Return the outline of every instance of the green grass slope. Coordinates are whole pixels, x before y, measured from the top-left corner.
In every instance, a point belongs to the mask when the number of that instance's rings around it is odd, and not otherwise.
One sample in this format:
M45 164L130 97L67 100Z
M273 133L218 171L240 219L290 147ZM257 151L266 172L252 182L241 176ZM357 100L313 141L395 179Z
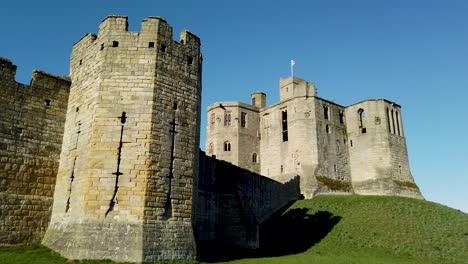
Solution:
M269 260L268 263L306 263L300 259L316 260L316 263L468 263L468 214L437 204L420 200L401 197L367 196L355 196L320 196L313 199L298 201L291 206L280 216L268 224L263 233L267 233L267 254L273 252L277 255L292 253L296 254Z
M394 263L399 264L434 263L459 263L468 264L468 214L434 203L414 199L397 197L363 196L321 196L308 200L296 201L287 210L268 221L261 229L262 239L261 244L264 249L256 253L262 257L239 259L229 263L336 263ZM43 247L37 246L0 248L0 263L71 263ZM107 261L96 262L91 261L78 263L112 263ZM194 262L174 262L178 263L196 263Z

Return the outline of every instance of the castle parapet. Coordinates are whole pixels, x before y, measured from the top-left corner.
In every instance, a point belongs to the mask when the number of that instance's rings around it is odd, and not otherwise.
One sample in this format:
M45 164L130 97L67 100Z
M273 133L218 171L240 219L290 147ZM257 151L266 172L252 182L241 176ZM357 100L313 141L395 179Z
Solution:
M16 74L17 66L15 65L9 60L5 58L0 57L0 79L5 80L14 80Z
M304 80L296 77L288 77L290 78L280 79L280 102L294 97L309 96L317 96L317 91L315 85Z

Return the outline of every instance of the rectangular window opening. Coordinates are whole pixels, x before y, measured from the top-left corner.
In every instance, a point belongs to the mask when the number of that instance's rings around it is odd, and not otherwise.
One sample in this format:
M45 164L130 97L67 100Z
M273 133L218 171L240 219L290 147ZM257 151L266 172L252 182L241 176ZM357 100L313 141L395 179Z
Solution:
M154 48L155 47L155 43L153 42L149 42L148 47L149 48Z
M161 43L160 50L160 51L164 53L168 50L167 49L166 45L162 44Z
M117 41L113 41L112 43L112 47L118 47L119 46L119 42Z
M345 112L341 111L339 113L339 122L340 124L344 124L344 113Z
M210 128L214 128L215 122L215 113L211 113L210 118Z
M193 59L194 61L193 57L189 56L187 58L187 64L192 65L193 63Z
M243 112L241 112L241 127L244 128L246 127L246 120L247 114Z
M287 110L283 110L282 113L282 136L283 142L287 142L288 140L288 132L287 115Z
M224 119L224 126L230 126L231 124L231 113L229 112L225 112Z
M323 106L324 112L324 119L327 120L329 119L329 110L328 106L323 105L325 106Z

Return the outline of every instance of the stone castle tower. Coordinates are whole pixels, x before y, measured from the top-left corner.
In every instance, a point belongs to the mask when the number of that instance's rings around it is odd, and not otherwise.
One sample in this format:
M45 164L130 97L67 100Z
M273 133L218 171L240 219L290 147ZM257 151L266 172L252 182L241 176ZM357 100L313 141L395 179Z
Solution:
M179 42L172 40L172 27L162 18L150 17L142 21L141 32L127 32L127 16L108 16L101 24L97 35L87 34L74 45L71 57L70 73L72 82L67 110L63 143L54 196L53 211L49 227L43 241L45 245L72 259L111 259L117 261L153 261L161 259L186 259L195 257L195 244L191 225L193 181L197 173L199 136L202 57L199 38L188 31L182 31Z
M387 100L368 100L346 107L318 97L316 87L312 84L296 77L280 79L280 101L270 106L265 105L266 95L260 92L252 93L252 104L237 102L224 102L216 103L208 107L208 120L206 146L207 154L249 170L282 182L286 182L299 175L302 194L307 198L323 193L335 192L384 195L398 195L422 198L410 172L406 145L402 125L400 106Z

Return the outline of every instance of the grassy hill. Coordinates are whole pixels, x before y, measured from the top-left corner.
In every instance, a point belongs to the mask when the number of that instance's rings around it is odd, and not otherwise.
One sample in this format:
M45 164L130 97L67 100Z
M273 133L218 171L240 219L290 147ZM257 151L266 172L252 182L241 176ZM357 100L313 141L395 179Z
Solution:
M468 214L434 203L413 199L398 197L354 196L321 196L313 199L297 201L284 211L265 223L261 228L263 250L256 252L257 257L236 260L229 263L370 263L468 263ZM64 259L42 247L0 248L0 263L67 263ZM109 262L85 262L89 263L111 263Z

